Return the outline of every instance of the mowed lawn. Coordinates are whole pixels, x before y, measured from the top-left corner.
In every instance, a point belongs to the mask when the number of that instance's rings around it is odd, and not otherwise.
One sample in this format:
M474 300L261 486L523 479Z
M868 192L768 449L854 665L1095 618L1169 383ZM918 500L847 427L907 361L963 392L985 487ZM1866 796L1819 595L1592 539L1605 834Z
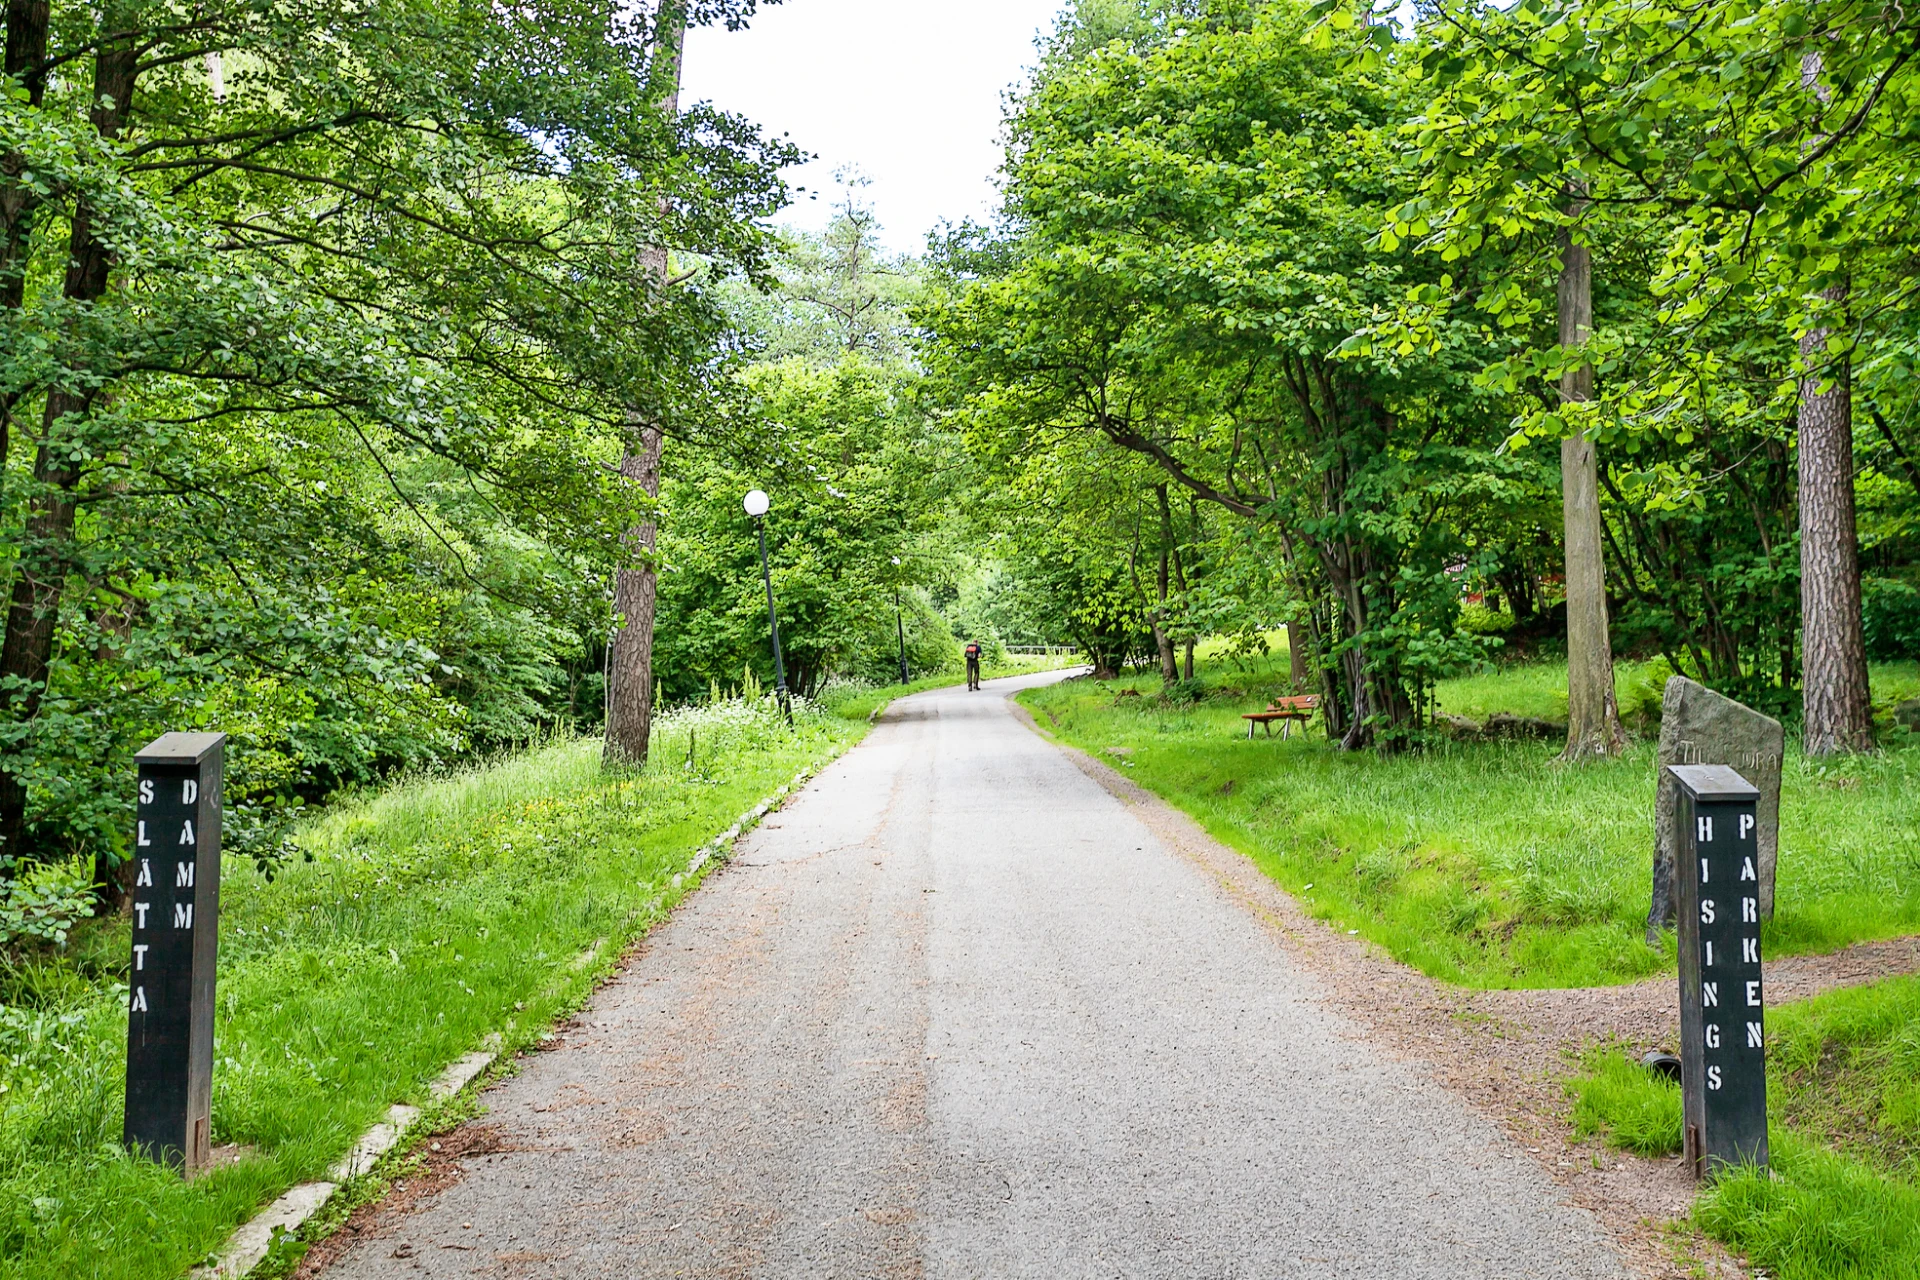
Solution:
M1319 917L1370 938L1400 960L1442 980L1480 987L1599 985L1644 977L1672 967L1672 942L1651 950L1644 941L1652 856L1655 749L1644 741L1619 760L1570 769L1556 763L1557 742L1441 743L1397 758L1338 752L1314 729L1289 741L1247 738L1241 712L1259 708L1277 687L1282 659L1242 667L1218 661L1201 670L1210 695L1194 705L1169 705L1158 697L1158 676L1074 681L1021 695L1043 726L1122 769L1243 852ZM1876 756L1817 762L1801 758L1791 740L1784 781L1777 917L1766 929L1771 955L1826 951L1857 941L1920 931L1920 746L1902 740ZM1441 708L1478 718L1499 710L1551 718L1562 668L1526 667L1442 686ZM1920 684L1910 665L1875 671L1881 697Z

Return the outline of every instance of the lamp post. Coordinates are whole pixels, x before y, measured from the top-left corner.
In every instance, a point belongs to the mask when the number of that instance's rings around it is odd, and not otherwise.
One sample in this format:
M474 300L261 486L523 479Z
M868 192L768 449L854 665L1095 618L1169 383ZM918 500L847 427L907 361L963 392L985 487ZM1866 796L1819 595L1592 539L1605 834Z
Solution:
M765 521L771 505L769 496L763 491L756 489L748 493L744 500L745 511L758 525L759 541L768 606L771 637L776 679L775 693L780 706L791 716L789 697L779 636L774 593L771 583Z
M904 637L904 629L898 580L894 585L894 595L896 607L896 621L899 644L899 660L901 685L910 684L910 674ZM901 563L900 557L892 557L892 563L897 570Z

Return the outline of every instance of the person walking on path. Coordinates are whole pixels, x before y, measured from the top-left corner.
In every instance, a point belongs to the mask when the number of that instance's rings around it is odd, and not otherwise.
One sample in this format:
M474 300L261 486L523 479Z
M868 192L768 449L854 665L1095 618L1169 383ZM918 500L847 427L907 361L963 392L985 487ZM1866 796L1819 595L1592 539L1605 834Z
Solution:
M968 691L979 691L981 687L980 665L981 657L981 646L976 642L969 642L965 648L967 680Z

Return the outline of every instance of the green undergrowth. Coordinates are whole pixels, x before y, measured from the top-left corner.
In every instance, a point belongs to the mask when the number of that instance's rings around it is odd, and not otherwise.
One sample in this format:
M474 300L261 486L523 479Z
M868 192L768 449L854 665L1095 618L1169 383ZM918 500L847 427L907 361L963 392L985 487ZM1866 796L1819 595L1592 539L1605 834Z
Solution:
M1261 707L1284 681L1283 659L1240 667L1220 662L1202 671L1199 694L1184 684L1162 698L1158 677L1070 681L1020 695L1045 728L1118 766L1245 854L1317 917L1360 934L1435 978L1476 987L1563 987L1616 983L1672 971L1672 941L1652 950L1644 942L1653 836L1655 748L1641 741L1619 759L1571 769L1557 764L1558 741L1438 742L1395 758L1337 751L1315 727L1288 740L1248 739L1241 713ZM1777 916L1764 933L1770 954L1826 952L1853 942L1920 931L1920 748L1900 740L1879 755L1817 764L1789 751L1784 783ZM1484 713L1513 706L1535 711L1547 682L1563 676L1527 667L1441 686L1441 703Z
M1612 1146L1650 1158L1679 1152L1683 1141L1683 1121L1680 1085L1643 1068L1635 1059L1616 1047L1608 1046L1590 1050L1583 1064L1583 1072L1568 1088L1574 1099L1572 1118L1576 1137L1604 1136Z
M669 714L658 723L654 765L643 771L603 772L598 741L566 741L456 776L412 782L332 808L301 833L312 860L291 862L271 884L237 859L224 872L213 1102L214 1142L251 1148L244 1160L190 1183L122 1153L127 925L119 920L85 924L66 948L13 959L0 973L0 1276L52 1280L178 1277L259 1206L295 1183L316 1178L395 1102L423 1102L427 1084L450 1062L496 1032L511 1046L530 1042L588 989L596 973L577 959L598 942L603 963L670 911L694 883L680 876L693 852L801 769L834 756L865 728L804 707L791 728L766 704L734 703ZM690 735L699 745L691 770L673 745Z
M1772 1178L1741 1173L1717 1179L1695 1206L1699 1225L1781 1280L1825 1280L1830 1277L1908 1279L1920 1274L1920 978L1906 977L1839 991L1769 1010L1768 1082ZM1682 1148L1680 1089L1646 1072L1618 1048L1593 1049L1569 1086L1577 1134L1601 1134L1613 1145L1649 1156L1674 1154Z

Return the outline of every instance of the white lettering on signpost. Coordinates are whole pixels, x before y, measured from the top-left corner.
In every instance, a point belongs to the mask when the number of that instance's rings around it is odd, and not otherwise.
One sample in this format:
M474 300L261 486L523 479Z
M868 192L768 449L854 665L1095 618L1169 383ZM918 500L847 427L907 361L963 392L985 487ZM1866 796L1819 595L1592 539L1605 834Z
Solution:
M1750 856L1744 862L1741 877L1741 881L1757 881L1757 875L1753 860Z
M190 862L179 862L176 868L176 887L194 887L195 864Z
M1757 898L1742 898L1742 923L1758 923Z
M144 820L137 823L137 846L142 847L150 847L151 843L147 836Z
M1714 966L1713 946L1713 942L1709 940L1705 942L1705 966L1710 967Z
M141 869L136 879L136 887L151 887L153 883L149 860L141 859Z
M151 904L136 901L134 908L137 918L137 928L146 929L146 914Z
M1707 982L1702 984L1702 1007L1717 1007L1719 1002L1718 982Z
M1702 858L1700 861L1700 883L1704 885L1708 883L1710 879L1708 859Z
M183 830L179 840L179 845L193 845L195 841L192 820L186 820L183 825Z
M1717 1049L1721 1046L1720 1028L1718 1024L1710 1023L1705 1026L1705 1043L1708 1048Z
M1706 899L1701 902L1701 923L1706 924L1714 924L1716 917L1716 912L1714 900Z
M151 804L154 799L154 788L152 779L141 779L139 785L139 802L145 804Z
M1754 964L1760 964L1759 942L1757 938L1748 937L1742 939L1743 963Z
M1747 1031L1747 1047L1751 1049L1763 1049L1763 1028L1761 1023L1755 1022L1746 1023Z
M1760 992L1760 981L1749 981L1745 984L1746 988L1746 1002L1749 1007L1759 1007L1762 1003Z
M187 804L192 804L196 802L198 792L197 781L189 779L183 782L182 803Z
M1710 1065L1707 1069L1707 1089L1717 1091L1722 1087L1721 1070L1718 1065Z
M174 927L178 929L182 928L189 929L193 928L193 904L187 903L176 903L174 907Z
M142 986L134 986L130 1003L130 1012L149 1012L147 1000Z
M1697 838L1699 843L1712 843L1714 839L1713 817L1709 816L1700 816L1697 821Z
M1741 814L1739 821L1739 838L1743 839L1751 833L1754 828L1756 821L1755 816L1750 814Z
M148 944L135 944L132 949L134 956L134 967L136 971L144 971L144 956L150 948Z

